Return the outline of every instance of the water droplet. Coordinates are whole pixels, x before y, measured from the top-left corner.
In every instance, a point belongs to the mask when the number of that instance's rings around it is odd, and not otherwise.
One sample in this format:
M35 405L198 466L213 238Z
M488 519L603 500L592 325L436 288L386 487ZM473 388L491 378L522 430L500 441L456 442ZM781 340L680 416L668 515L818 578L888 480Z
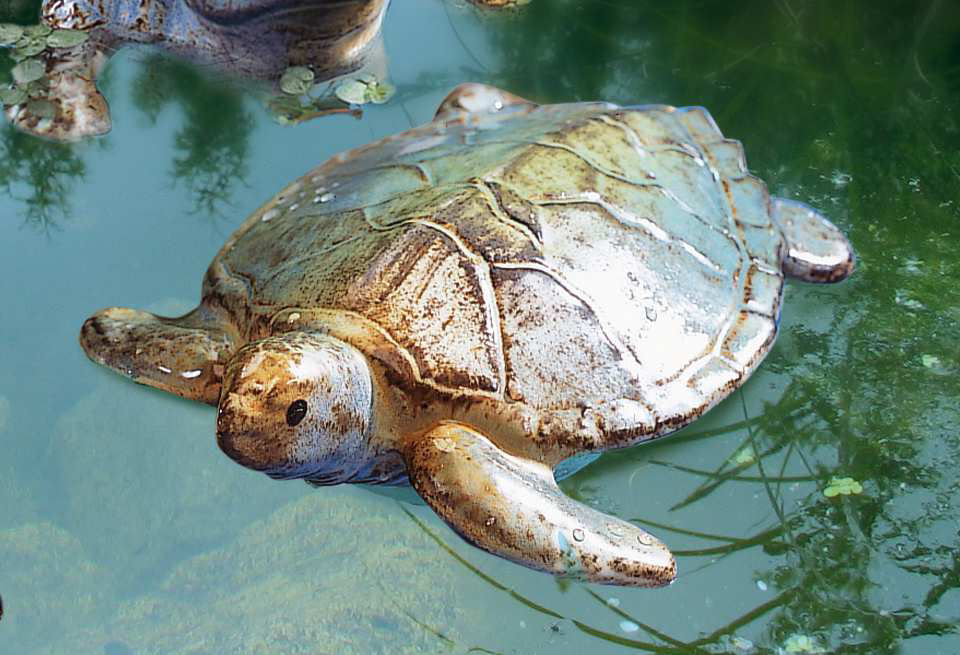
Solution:
M261 218L262 222L267 222L279 215L279 210L272 208L264 213Z
M637 541L642 545L646 546L650 546L654 544L654 540L653 537L645 533L642 533L637 536Z
M606 527L610 535L618 538L623 537L623 532L621 528L615 524L609 522Z
M574 540L579 542L584 540L585 536L584 532L581 528L577 528L573 530L573 536Z
M287 321L288 323L292 323L300 319L302 315L298 312L293 312L289 314Z
M631 621L626 620L622 620L619 624L621 630L626 633L631 633L639 631L639 625Z
M181 372L181 377L188 379L193 379L200 376L202 371L199 369L192 370Z
M645 314L648 320L652 321L656 321L658 316L657 312L655 307L651 306L647 306L645 309Z
M171 369L168 368L162 365L158 365L157 368L163 373L167 374L171 373Z
M620 599L615 597L611 597L607 599L606 603L608 606L615 607L619 607L621 603Z
M646 173L646 178L650 180L656 180L657 178L656 174L654 172L650 171Z
M762 591L767 591L768 587L766 583L762 580L758 580L756 583L758 589Z
M328 192L318 196L319 203L325 203L330 201L335 198L335 194Z

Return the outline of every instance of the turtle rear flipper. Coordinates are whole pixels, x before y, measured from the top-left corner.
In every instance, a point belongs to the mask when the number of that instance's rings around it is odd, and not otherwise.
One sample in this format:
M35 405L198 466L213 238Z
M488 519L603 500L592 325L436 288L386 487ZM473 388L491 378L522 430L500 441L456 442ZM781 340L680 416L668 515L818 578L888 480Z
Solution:
M810 282L830 283L844 280L854 269L855 257L850 243L840 230L816 210L801 202L773 197L771 216L781 230L785 241L786 249L783 259L783 271L787 276Z
M549 468L541 463L511 455L501 450L480 433L462 424L451 422L442 424L411 441L404 452L410 481L423 500L464 538L480 548L528 567L558 575L581 578L594 583L653 587L669 584L676 577L676 565L673 556L661 542L633 524L599 512L565 496L558 487Z
M180 318L165 318L146 312L123 308L111 308L102 310L85 321L80 336L80 343L90 358L140 383L159 388L185 398L197 400L216 405L219 399L223 369L227 358L234 348L231 338L223 331L211 325L214 321L202 307Z

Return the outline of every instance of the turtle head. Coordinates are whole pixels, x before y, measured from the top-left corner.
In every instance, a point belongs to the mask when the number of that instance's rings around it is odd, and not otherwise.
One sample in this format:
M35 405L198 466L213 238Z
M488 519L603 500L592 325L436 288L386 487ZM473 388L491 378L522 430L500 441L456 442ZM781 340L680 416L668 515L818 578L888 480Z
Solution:
M254 342L238 350L229 363L223 381L217 420L217 438L219 447L239 464L277 478L306 478L333 482L346 480L363 464L372 412L372 380L365 358L359 351L343 342L319 333L296 331Z

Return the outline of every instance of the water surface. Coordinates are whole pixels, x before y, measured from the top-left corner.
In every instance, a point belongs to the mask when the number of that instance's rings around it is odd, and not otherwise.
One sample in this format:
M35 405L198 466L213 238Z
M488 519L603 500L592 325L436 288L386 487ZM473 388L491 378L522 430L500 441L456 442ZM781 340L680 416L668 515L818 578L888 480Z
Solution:
M73 146L53 145L0 127L0 495L0 653L582 653L764 653L799 652L950 654L960 652L960 410L957 381L960 363L960 6L940 1L866 3L535 0L522 13L499 19L441 0L396 0L384 25L395 98L355 119L338 115L287 128L273 121L253 92L143 50L125 50L109 64L103 84L115 125L108 136ZM544 103L603 98L617 103L705 104L726 134L744 141L750 166L774 191L818 206L848 233L860 259L856 274L845 284L821 287L789 282L780 338L765 363L744 388L682 433L649 445L609 454L563 484L568 494L652 530L678 554L681 576L668 590L630 590L565 582L506 563L467 546L425 507L351 487L312 490L297 482L280 483L238 467L216 450L213 410L140 387L87 361L75 339L83 319L99 307L117 304L175 314L196 304L202 273L225 238L248 214L287 182L335 153L427 120L447 90L463 80L488 81ZM1 20L34 21L37 3L9 3Z

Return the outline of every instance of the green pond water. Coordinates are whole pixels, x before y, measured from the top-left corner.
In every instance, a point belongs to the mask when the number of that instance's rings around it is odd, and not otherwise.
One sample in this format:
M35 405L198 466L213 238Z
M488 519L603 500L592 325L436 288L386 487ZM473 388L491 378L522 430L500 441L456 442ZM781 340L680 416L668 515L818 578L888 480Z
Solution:
M852 653L955 654L960 652L960 288L960 5L949 0L885 2L770 1L534 0L523 12L500 18L441 0L395 0L383 27L391 77L399 93L385 105L365 108L362 119L335 115L292 126L277 125L254 92L142 49L125 49L110 62L101 85L115 121L110 135L72 146L54 145L0 126L0 593L0 653L210 654L229 653ZM666 590L635 590L562 581L499 560L465 544L425 506L360 487L309 488L300 482L277 482L237 466L216 449L213 409L139 386L87 361L76 340L80 325L95 309L116 304L175 314L196 304L203 270L229 233L276 190L333 154L426 121L451 86L466 80L491 82L543 103L603 98L618 103L703 104L728 136L743 140L751 169L776 192L822 208L849 236L860 258L852 279L824 287L788 282L779 341L747 385L686 430L657 442L605 455L562 485L567 494L650 529L676 552L681 576ZM38 2L0 2L0 21L35 22Z

